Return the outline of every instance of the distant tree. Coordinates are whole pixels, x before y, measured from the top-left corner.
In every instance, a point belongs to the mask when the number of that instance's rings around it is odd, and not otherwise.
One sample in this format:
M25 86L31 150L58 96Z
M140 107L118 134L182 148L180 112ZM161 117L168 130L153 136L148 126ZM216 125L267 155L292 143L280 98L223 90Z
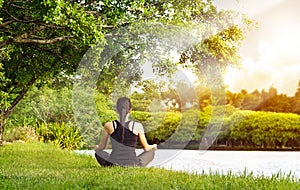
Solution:
M191 104L191 105L196 103L197 101L196 91L194 89L191 85L184 81L178 81L175 86L176 87L176 91L180 99L178 100L182 108L186 108L186 107L188 103Z
M273 86L272 85L269 89L268 93L267 93L261 95L265 95L262 98L263 100L260 106L259 110L263 111L280 112L289 112L291 111L290 106L290 98L286 96L288 95L282 94L277 94L277 89Z
M211 92L209 88L207 87L203 87L205 86L198 85L196 89L197 91L198 99L198 103L200 107L201 111L202 110L206 107L210 105L211 105Z
M255 110L253 111L257 110L261 102L261 98L260 97L256 95L251 93L252 94L249 94L245 95L243 101L241 105L241 109L246 110Z
M141 86L141 90L143 91L143 98L146 99L151 100L160 98L159 89L158 85L154 82L156 81L150 80L147 80L139 82L138 86Z
M242 89L240 93L236 93L232 94L231 99L232 99L231 101L233 102L233 106L237 108L242 108L242 104L244 100L244 98L247 94L247 91L244 89Z
M292 112L299 114L300 114L300 81L299 79L297 90L293 98L292 97L291 106Z

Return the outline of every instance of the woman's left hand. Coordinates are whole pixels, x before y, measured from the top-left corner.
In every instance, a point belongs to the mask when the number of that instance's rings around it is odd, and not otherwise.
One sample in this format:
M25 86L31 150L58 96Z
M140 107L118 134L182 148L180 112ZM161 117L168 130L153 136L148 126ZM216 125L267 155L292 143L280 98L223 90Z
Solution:
M97 144L94 148L95 151L100 150L101 150L100 146L98 145Z

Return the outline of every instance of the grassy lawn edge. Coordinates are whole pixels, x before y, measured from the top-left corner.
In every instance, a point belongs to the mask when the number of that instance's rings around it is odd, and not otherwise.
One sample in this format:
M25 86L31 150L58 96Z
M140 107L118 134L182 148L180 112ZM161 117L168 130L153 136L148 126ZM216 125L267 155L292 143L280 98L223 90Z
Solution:
M204 174L194 174L157 168L141 168L133 167L127 168L117 167L105 168L99 166L94 157L86 155L82 155L69 151L58 149L50 144L37 143L18 143L8 144L0 148L0 189L269 189L300 189L300 181L290 176L274 175L270 177L262 176L257 177L250 174L244 174L237 176L230 174L225 175L216 173Z

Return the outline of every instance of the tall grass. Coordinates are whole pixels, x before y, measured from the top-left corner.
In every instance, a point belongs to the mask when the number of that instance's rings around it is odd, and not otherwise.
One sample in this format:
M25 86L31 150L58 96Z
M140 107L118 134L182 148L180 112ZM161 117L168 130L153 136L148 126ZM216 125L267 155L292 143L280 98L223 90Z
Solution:
M100 167L94 158L86 155L79 155L69 151L57 149L52 144L38 143L27 143L23 144L10 144L0 148L0 189L206 189L248 189L264 189L268 190L273 189L300 189L300 182L293 178L276 175L269 177L256 177L250 174L245 174L240 176L216 174L215 173L198 175L181 172L173 172L168 170L155 168L128 168L114 167L108 168Z

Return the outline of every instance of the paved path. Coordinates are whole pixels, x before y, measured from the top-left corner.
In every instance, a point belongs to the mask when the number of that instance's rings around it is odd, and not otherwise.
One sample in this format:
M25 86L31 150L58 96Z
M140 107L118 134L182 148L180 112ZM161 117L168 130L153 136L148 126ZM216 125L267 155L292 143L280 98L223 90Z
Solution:
M203 173L201 172L209 173L210 171L214 172L225 173L230 172L237 175L243 173L246 169L246 172L253 172L254 175L261 175L270 176L279 172L285 174L292 173L295 177L300 178L300 152L291 152L269 151L210 151L188 150L165 150L161 149L156 151L155 159L150 163L148 167L156 167L169 169L189 172L192 173ZM93 155L94 151L80 151L81 153ZM137 150L137 155L143 151L141 150Z

